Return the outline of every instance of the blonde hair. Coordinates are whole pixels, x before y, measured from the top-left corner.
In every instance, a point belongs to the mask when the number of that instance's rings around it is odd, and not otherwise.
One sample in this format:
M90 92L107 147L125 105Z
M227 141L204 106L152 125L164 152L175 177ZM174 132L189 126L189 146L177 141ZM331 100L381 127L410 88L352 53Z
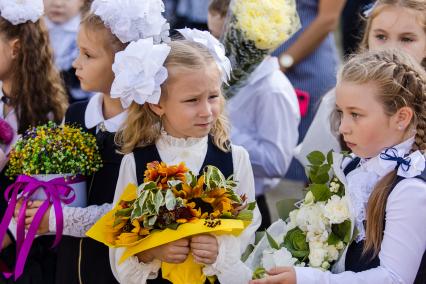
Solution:
M424 154L426 150L426 73L417 62L409 56L397 50L385 50L383 51L370 51L355 56L344 65L339 77L339 81L352 82L362 84L373 83L379 88L378 97L384 108L386 115L390 116L394 114L402 107L408 107L412 109L414 114L408 131L414 128L416 129L415 139L411 151L419 150ZM367 207L366 228L366 240L364 246L364 253L372 253L373 258L379 253L381 244L383 237L386 203L394 182L396 177L396 169L378 181L369 199Z
M108 27L106 27L104 22L99 16L92 13L87 13L83 18L81 22L81 27L84 27L86 33L92 32L102 36L102 42L101 44L105 50L109 51L113 57L117 52L124 50L128 44L126 43L122 43L111 31Z
M422 22L424 32L426 33L426 1L422 0L377 0L375 7L371 13L365 20L366 24L365 25L364 33L359 48L361 52L369 49L368 41L370 32L371 30L372 22L384 9L388 7L393 6L411 9L419 12L423 17L423 24ZM426 60L424 58L421 65L426 68Z
M121 152L125 154L131 152L137 147L143 147L155 143L160 136L161 132L161 118L152 111L147 103L140 105L133 102L128 111L128 117L122 128L118 131L115 138L116 144L120 146ZM214 58L205 46L195 42L184 40L175 40L170 43L171 50L164 64L168 70L178 68L189 70L194 70L208 68L211 66L217 66ZM213 143L224 152L230 151L229 132L229 125L228 120L224 113L225 99L221 91L220 97L221 103L220 114L210 132L213 139ZM167 84L171 80L170 75L174 72L169 72L169 78L165 81L161 87L162 96L172 95L167 93Z

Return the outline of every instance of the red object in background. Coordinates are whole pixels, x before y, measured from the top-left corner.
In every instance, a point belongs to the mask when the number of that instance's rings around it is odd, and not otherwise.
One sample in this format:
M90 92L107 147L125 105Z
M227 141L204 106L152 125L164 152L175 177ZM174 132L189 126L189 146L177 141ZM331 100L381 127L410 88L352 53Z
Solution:
M306 115L308 111L310 96L308 92L303 91L299 89L295 89L299 105L299 108L301 117L307 116Z

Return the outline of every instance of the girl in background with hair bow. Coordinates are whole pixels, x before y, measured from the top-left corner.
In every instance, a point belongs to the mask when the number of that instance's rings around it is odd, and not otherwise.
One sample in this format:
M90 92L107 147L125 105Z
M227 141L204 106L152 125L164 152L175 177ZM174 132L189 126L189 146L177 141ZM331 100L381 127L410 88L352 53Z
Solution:
M15 181L6 178L4 174L8 166L8 154L15 142L29 127L53 121L61 123L68 105L66 96L59 74L54 66L48 34L42 17L44 9L43 0L0 0L0 119L3 125L0 131L9 131L8 141L0 142L0 211L2 216L7 205L3 196L4 190ZM57 255L49 249L53 242L53 238L47 237L42 237L36 239L31 249L23 275L18 279L17 283L54 283L54 267ZM15 262L15 252L14 237L11 232L17 232L13 228L3 240L1 257L7 264L9 270ZM12 280L3 279L1 275L0 283L16 283ZM7 270L5 266L1 264L1 271ZM5 133L1 133L3 138Z
M161 0L142 1L138 0L95 0L92 5L91 12L81 21L77 42L79 49L79 54L73 65L75 69L83 90L96 93L89 101L79 102L70 106L65 117L65 122L80 125L86 131L95 134L103 162L103 167L87 180L87 207L83 208L63 206L64 222L63 237L58 249L56 283L117 283L111 271L109 263L108 248L102 244L86 237L85 233L99 218L111 209L117 179L122 155L118 154L114 139L115 133L127 118L127 106L122 104L119 99L113 97L134 85L128 81L119 86L125 89L117 89L118 76L115 64L120 53L133 41L143 38L153 37L156 42L167 39L168 31L168 25L162 14L164 6ZM55 232L54 210L50 210L44 217L39 233ZM41 203L34 201L27 211L27 221L31 221Z
M253 284L268 283L363 283L367 284L372 283L426 283L426 225L426 171L425 167L426 139L426 74L422 67L409 57L396 51L378 51L366 53L353 57L342 69L336 91L336 106L340 120L339 130L348 146L353 153L351 158L344 160L342 167L346 176L347 190L351 200L357 234L344 256L339 259L340 267L344 267L346 271L335 274L311 268L299 267L292 268L280 267L268 272L270 276L264 279L252 281Z
M134 70L134 75L127 73L126 78L141 86L152 86L151 92L141 92L136 87L121 99L130 104L128 118L116 137L125 156L122 161L114 201L116 203L128 183L141 184L147 163L157 160L171 165L184 162L189 169L197 174L202 172L204 165L215 165L227 176L233 174L238 183L237 194L245 194L249 202L255 200L253 174L247 152L241 147L230 144L227 120L223 112L225 101L221 88L222 83L228 79L231 64L227 59L222 45L209 33L196 30L184 29L179 31L186 39L171 42L169 46L165 45L158 46L144 40L139 41L132 52L122 56L134 60L139 57L138 70ZM252 275L239 259L249 243L254 240L254 234L260 223L260 213L256 207L252 223L237 237L228 235L216 236L205 234L179 240L144 251L118 265L123 249L111 249L110 258L112 270L120 283L171 283L160 276L158 272L162 262L183 263L191 252L195 261L205 265L203 272L206 276L217 275L219 283L247 283ZM246 279L239 275L250 275Z

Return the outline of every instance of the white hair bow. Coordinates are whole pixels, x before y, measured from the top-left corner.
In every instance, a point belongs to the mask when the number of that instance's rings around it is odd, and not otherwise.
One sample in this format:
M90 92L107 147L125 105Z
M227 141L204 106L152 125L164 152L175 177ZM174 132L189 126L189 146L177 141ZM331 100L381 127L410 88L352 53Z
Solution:
M162 0L94 0L91 7L91 11L102 19L106 26L110 28L112 33L118 37L120 41L124 43L137 40L142 38L153 37L155 43L169 40L169 25L166 20L162 15L165 9Z
M199 43L206 46L215 59L218 66L222 73L222 81L226 84L230 77L231 65L230 60L226 57L225 52L224 46L213 36L207 31L202 31L195 29L184 28L176 30L183 35L185 39Z
M39 20L44 13L44 9L43 0L0 0L0 15L5 19L14 25L16 25L30 21L35 22Z
M112 69L115 74L115 78L112 84L111 93L111 98L120 98L123 108L128 108L133 101L141 105L147 102L157 104L159 101L161 93L161 84L166 80L168 75L167 70L163 65L170 51L170 47L166 44L154 44L152 38L146 38L130 43L124 51L116 53L114 62Z

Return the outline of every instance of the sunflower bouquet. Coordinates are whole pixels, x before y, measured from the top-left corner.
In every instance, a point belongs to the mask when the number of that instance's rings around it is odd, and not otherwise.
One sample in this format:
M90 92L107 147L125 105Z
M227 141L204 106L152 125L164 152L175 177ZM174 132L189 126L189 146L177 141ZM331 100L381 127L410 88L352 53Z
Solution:
M8 199L8 206L0 224L0 241L3 239L10 224L14 222L12 219L18 200L22 200L22 205L20 209L16 223L17 263L14 271L15 281L22 274L27 256L30 248L43 217L50 207L55 211L56 225L56 236L53 246L57 245L61 240L63 227L63 221L62 204L83 208L86 204L86 187L85 176L92 174L98 170L102 164L95 137L79 128L68 125L59 125L51 123L28 129L17 141L10 153L8 167L5 174L11 178L16 178L15 182L5 190L5 195ZM26 233L25 229L25 212L27 208L27 203L31 200L39 200L43 201Z
M111 247L125 247L126 249L120 261L142 251L186 237L202 233L229 234L238 235L252 221L255 202L249 204L244 195L240 196L235 191L237 184L231 177L225 178L219 169L213 166L207 166L198 178L187 169L184 163L167 167L166 163L152 162L147 165L147 169L144 174L144 183L140 185L128 184L115 208L102 218L88 231L87 235ZM190 259L182 264L162 264L163 276L176 284L180 281L173 281L176 273L191 268L191 280L187 279L181 280L185 284L199 279L199 283L203 283L202 266L195 263ZM168 270L173 275L164 275Z
M222 40L226 50L226 54L230 60L233 68L227 89L227 94L229 98L235 95L248 77L265 58L275 49L297 31L300 27L300 20L297 13L295 0L266 0L262 1L250 0L232 0L226 21L225 32Z

